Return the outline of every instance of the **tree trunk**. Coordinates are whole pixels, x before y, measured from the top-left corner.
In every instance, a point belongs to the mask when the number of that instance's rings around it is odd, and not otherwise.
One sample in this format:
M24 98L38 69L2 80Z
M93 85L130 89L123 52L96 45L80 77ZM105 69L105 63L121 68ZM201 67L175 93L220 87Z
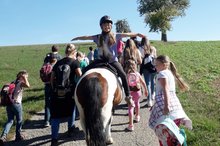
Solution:
M167 42L167 35L165 30L163 33L162 31L161 37L161 41Z

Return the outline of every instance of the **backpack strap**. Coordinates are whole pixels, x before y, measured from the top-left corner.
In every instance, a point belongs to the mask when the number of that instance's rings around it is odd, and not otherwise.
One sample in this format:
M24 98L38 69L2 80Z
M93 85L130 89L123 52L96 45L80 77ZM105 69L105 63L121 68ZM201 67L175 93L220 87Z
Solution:
M11 100L15 101L17 98L17 96L15 96L15 92L18 84L19 82L19 80L14 80L16 81L12 81L11 84L15 84L15 86L10 98L11 98Z

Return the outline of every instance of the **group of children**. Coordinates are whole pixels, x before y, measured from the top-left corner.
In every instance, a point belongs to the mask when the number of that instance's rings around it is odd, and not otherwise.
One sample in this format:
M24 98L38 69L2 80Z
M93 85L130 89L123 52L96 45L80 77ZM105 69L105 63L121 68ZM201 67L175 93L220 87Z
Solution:
M97 44L99 57L106 61L116 69L119 76L122 80L123 87L126 95L125 100L128 104L129 110L129 125L127 129L131 131L134 130L133 123L133 119L138 122L140 120L139 109L139 99L141 95L141 90L130 91L127 78L130 73L136 74L144 88L144 93L146 97L148 95L149 106L152 106L151 111L149 122L149 126L153 129L159 120L162 116L167 115L172 116L172 120L177 121L184 125L190 129L192 128L192 123L185 113L176 95L175 78L179 84L181 89L187 90L188 86L183 80L177 72L174 63L170 61L169 57L165 55L156 56L156 51L155 47L151 46L148 39L143 34L137 33L117 33L115 34L111 31L113 22L109 16L105 15L100 20L100 26L102 33L90 36L82 36L73 38L72 41L79 40L93 40ZM124 71L121 64L117 61L121 61L121 51L119 57L117 47L120 40L125 37L136 38L134 37L138 37L142 38L142 53L137 53L138 51L129 51L127 52L135 54L134 61L128 59L128 68ZM144 76L147 85L147 89L139 72L138 65L143 64L142 67L148 63L154 63L154 69L152 69L152 65L148 65L149 69L143 68L142 72ZM133 48L132 41L129 39L126 43L124 50L128 47ZM154 91L155 91L155 103L152 102L153 98ZM133 110L135 106L135 118L133 118ZM141 56L142 62L138 61L138 56ZM156 90L154 90L154 83L156 84ZM107 49L105 50L104 44L107 45ZM159 145L163 145L161 141Z
M192 127L192 122L185 113L176 94L175 80L177 80L180 89L188 90L188 86L179 75L173 62L165 55L156 56L156 49L148 44L146 46L141 52L136 50L136 57L127 59L129 60L124 60L124 64L126 64L126 68L125 70L119 62L117 44L123 37L139 37L143 39L147 39L145 35L138 33L119 33L115 34L111 32L113 22L109 16L105 15L100 20L100 27L102 31L100 34L89 36L76 37L71 40L92 40L96 43L98 48L95 53L90 46L88 57L91 62L90 65L93 66L96 62L96 60L101 60L107 62L115 68L118 74L121 79L125 94L126 95L125 100L128 104L129 122L127 130L132 131L134 130L134 126L133 121L138 122L140 121L140 116L139 112L140 108L140 98L143 92L146 97L150 95L152 99L152 94L154 91L154 85L150 86L149 84L154 84L154 80L156 85L155 96L155 103L150 103L151 111L149 122L149 126L154 129L158 121L162 116L167 115L172 116L177 125L180 123L191 129ZM59 56L52 71L50 83L45 83L45 126L49 126L49 119L52 119L52 145L56 145L57 141L59 126L59 118L68 111L63 111L63 113L57 113L56 111L60 109L62 111L62 107L66 106L66 102L62 104L56 100L50 100L50 106L47 103L51 97L51 91L54 85L51 82L56 75L56 70L62 62L68 62L71 67L71 72L74 77L73 81L75 85L81 75L83 70L89 63L85 60L85 55L80 52L77 52L73 44L68 44L65 51L66 57L61 59L58 54L56 46L52 47L52 55ZM22 97L22 88L30 86L27 79L28 73L23 71L18 74L16 79L19 83L20 95L16 102L12 106L6 107L8 117L8 121L2 134L1 139L1 143L5 140L8 132L13 122L13 117L17 116L16 139L20 140L23 138L20 132L21 131L22 111L21 101ZM155 73L150 77L151 83L145 81L148 74L144 74L145 82L144 80L139 72L141 64L148 62L153 60L153 57L157 74L155 78ZM124 49L128 48L132 48L132 40L130 38L126 43ZM146 59L145 56L150 53L152 55L151 59ZM72 116L73 112L64 116ZM74 103L70 105L71 110L74 111L71 106L75 105ZM131 54L135 51L127 51ZM67 102L69 103L75 102L71 100ZM70 90L73 92L75 86ZM72 119L72 126L75 119ZM107 44L107 48L102 46ZM134 84L134 89L131 85ZM74 62L70 61L72 58ZM129 78L133 75L133 78ZM53 51L54 47L55 51ZM160 142L161 146L162 142Z

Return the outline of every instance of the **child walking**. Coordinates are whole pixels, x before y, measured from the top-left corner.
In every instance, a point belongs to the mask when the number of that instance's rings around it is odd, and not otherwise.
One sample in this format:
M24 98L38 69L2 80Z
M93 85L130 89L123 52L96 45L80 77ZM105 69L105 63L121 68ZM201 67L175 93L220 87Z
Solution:
M19 141L24 139L24 134L23 136L21 132L22 126L22 117L23 113L22 108L22 98L23 88L27 87L28 89L30 86L28 79L28 74L26 70L22 70L17 74L15 82L15 88L13 92L13 104L6 106L7 117L8 119L4 127L4 129L1 135L0 141L0 145L4 145L4 141L5 143L7 140L7 136L14 121L14 117L16 117L16 136L15 141Z
M137 66L135 60L131 59L130 58L127 62L127 78L130 89L130 93L134 102L134 105L128 105L129 123L129 124L127 128L128 131L133 131L134 129L133 119L135 122L139 122L140 120L140 113L139 115L140 107L140 101L139 103L140 98L142 95L141 88L141 84L144 88L144 93L146 97L148 94L147 88L145 83L141 76L137 70ZM134 114L134 108L135 110L135 117Z
M187 127L187 128L192 129L192 122L189 118L184 111L180 102L176 94L175 80L175 78L178 84L178 85L182 91L185 91L189 89L188 85L187 85L177 72L177 70L173 62L170 61L169 57L164 55L159 55L156 59L155 63L156 69L158 73L156 77L156 86L155 103L152 108L150 117L149 122L149 124L150 128L154 129L158 121L160 121L163 116L166 115L170 115L178 127L181 123L182 124ZM160 145L162 146L163 145L161 141L160 140ZM167 141L167 143L171 143L169 142Z

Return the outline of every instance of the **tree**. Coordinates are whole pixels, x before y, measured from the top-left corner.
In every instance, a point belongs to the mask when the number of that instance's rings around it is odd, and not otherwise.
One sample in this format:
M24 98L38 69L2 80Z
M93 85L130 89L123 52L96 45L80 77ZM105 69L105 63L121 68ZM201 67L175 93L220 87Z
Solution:
M189 6L189 0L139 0L137 1L139 5L138 8L138 10L141 16L143 16L144 14L145 18L144 20L147 26L148 24L150 28L150 32L157 32L161 31L161 40L167 42L167 31L171 30L171 21L172 21L179 16L185 16L185 8L186 10Z
M130 27L126 19L121 19L123 20L117 20L117 22L115 24L116 28L116 32L124 33L131 32Z

